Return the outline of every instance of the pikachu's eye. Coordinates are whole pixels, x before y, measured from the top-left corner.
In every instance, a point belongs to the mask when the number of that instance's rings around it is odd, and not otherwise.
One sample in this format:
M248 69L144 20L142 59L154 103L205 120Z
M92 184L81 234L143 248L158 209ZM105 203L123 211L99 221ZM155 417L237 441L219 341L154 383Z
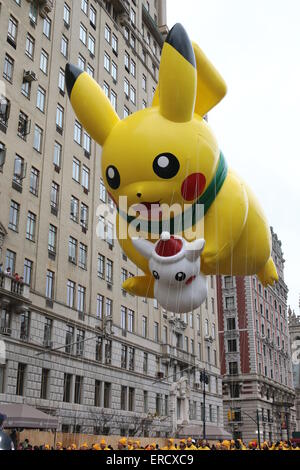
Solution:
M173 177L178 173L180 166L178 159L172 154L170 153L165 153L158 155L155 159L153 163L153 169L156 175L164 179L169 179Z
M114 166L108 166L106 170L106 175L107 181L109 185L112 189L118 189L120 185L120 175L116 167Z

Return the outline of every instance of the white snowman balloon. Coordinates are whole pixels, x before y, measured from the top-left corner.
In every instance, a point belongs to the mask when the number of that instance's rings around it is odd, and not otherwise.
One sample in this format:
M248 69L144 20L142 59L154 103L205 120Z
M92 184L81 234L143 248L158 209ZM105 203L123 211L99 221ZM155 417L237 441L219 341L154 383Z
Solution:
M207 277L200 272L201 262L200 257L205 245L205 239L198 239L192 242L188 242L184 239L178 236L172 236L167 232L163 232L159 240L154 244L145 239L139 238L132 239L134 246L143 256L149 260L149 268L155 279L154 290L154 294L160 305L167 310L176 313L185 313L197 308L203 303L207 296Z

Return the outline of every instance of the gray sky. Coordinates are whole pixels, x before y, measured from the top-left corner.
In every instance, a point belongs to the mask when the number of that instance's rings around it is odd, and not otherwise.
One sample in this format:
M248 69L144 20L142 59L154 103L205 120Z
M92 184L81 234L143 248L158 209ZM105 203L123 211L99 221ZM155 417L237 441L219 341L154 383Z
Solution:
M228 93L224 100L209 114L209 122L230 166L244 178L254 191L259 199L270 223L282 241L285 260L285 280L289 289L289 303L298 313L298 303L300 288L300 258L299 254L300 214L300 150L299 145L300 123L300 0L193 0L167 0L168 10L168 23L170 27L177 22L181 22L192 39L196 41L223 76L228 86Z

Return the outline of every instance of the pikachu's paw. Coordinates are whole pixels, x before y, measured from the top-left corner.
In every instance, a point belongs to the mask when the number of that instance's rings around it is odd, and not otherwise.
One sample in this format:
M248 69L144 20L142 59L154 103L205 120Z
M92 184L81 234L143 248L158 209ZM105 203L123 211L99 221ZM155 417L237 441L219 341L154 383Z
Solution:
M274 263L272 258L269 258L269 259L262 270L258 273L258 276L261 282L265 287L269 285L273 285L274 283L278 281L278 274Z
M130 277L123 283L122 288L132 295L136 295L137 296L153 298L154 296L154 277L150 276L144 276Z

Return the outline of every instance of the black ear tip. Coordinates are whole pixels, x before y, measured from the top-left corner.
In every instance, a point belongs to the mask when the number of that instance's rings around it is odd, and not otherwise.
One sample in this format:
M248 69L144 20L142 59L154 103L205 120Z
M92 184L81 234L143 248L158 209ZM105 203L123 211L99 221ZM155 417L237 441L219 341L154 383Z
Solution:
M73 65L74 64L67 63L65 69L66 86L69 97L70 97L71 93L76 81L83 71L79 68Z
M172 28L169 33L166 39L166 43L170 44L173 47L192 65L196 68L196 63L195 56L191 42L187 33L184 27L180 23L176 23Z

